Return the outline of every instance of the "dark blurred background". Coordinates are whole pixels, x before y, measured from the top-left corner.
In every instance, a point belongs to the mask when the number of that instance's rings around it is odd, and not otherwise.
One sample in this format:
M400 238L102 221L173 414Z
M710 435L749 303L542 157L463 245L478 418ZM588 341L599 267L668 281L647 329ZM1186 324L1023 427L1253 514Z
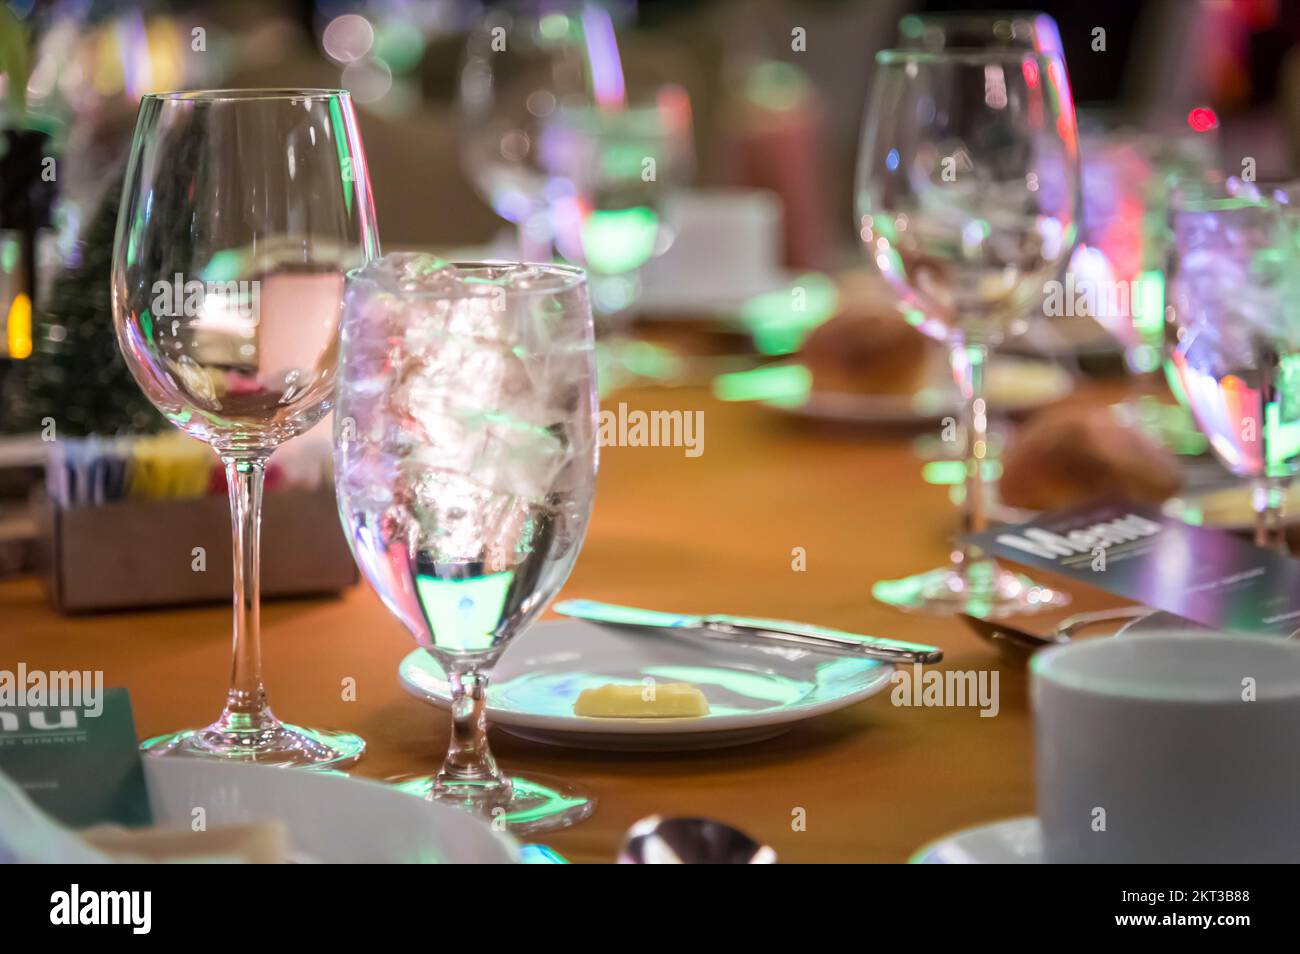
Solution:
M486 185L458 112L458 89L469 37L503 9L535 24L562 10L581 36L588 2L556 0L487 4L470 0L44 0L15 0L0 8L0 59L4 68L0 120L0 430L31 430L45 415L38 404L43 381L59 406L82 406L86 433L133 428L138 409L127 406L96 422L117 356L108 333L107 266L119 181L141 94L154 90L233 87L347 87L357 105L385 248L504 249L517 233L503 198ZM901 43L910 16L983 8L966 0L605 0L602 15L615 29L624 72L655 76L657 109L689 120L687 173L673 185L698 190L738 187L770 195L779 220L775 257L784 268L830 270L861 262L850 214L854 163L875 51ZM1087 166L1089 136L1123 132L1125 144L1166 162L1195 151L1198 163L1267 179L1290 178L1300 161L1300 0L1051 0L1040 5L1055 21L1075 94ZM34 350L67 362L28 377L6 373ZM1101 176L1086 189L1090 204L1104 203L1115 179ZM694 215L708 217L713 206L697 202ZM84 376L83 400L68 396ZM57 275L61 299L50 293Z
M54 0L8 4L28 30L31 52L30 109L55 124L67 158L59 213L82 218L128 142L136 101L142 92L169 87L348 86L359 104L384 242L421 245L486 241L501 224L463 175L456 142L455 92L465 35L492 5L461 0L322 0L225 0L131 3ZM612 3L626 57L641 47L689 88L695 127L695 185L724 184L741 174L728 150L754 96L784 85L796 98L815 151L817 186L837 246L852 241L848 201L852 164L875 50L895 44L900 17L910 12L981 9L980 3L961 0L653 0ZM1226 165L1239 155L1254 156L1261 176L1290 174L1300 150L1291 116L1300 110L1300 5L1292 0L1054 0L1037 5L1056 19L1080 112L1157 128L1184 124L1194 106L1213 109ZM804 49L791 49L794 28L805 30ZM203 30L203 50L193 49L196 30Z

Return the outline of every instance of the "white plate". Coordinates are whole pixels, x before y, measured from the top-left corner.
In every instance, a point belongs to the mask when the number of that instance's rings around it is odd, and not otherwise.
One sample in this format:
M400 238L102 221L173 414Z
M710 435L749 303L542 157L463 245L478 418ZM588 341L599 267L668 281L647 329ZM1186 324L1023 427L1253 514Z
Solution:
M803 403L795 404L782 400L764 402L770 407L795 417L828 422L862 424L921 424L960 414L960 400L946 363L941 355L930 360L922 388L912 395L870 395L837 393L813 390ZM1046 362L1023 359L995 358L989 365L987 375L987 395L989 406L995 413L1023 414L1058 401L1068 395L1074 388L1073 376L1059 366Z
M1032 815L987 824L959 831L922 847L908 862L914 864L1042 864L1041 830L1038 819Z
M531 740L567 746L612 750L673 750L721 747L775 737L802 720L849 706L887 688L893 671L892 665L865 659L838 657L781 647L757 648L697 637L678 631L621 629L575 620L541 622L525 632L510 645L496 666L488 690L488 722ZM706 694L711 710L705 717L684 719L604 719L573 716L572 707L582 689L613 682L635 684L647 680L694 683ZM405 690L442 708L449 707L449 689L441 665L422 649L403 659L398 675Z
M519 859L517 842L482 821L452 807L429 802L378 783L341 774L253 765L213 763L189 758L143 758L143 764L155 822L160 826L191 827L195 807L204 809L208 826L279 819L286 827L292 856L297 859L329 863L516 863Z

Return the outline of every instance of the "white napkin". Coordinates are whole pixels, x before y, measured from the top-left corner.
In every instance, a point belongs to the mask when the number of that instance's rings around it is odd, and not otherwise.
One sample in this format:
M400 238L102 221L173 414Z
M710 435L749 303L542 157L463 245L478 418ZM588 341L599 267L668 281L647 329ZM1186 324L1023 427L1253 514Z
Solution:
M35 805L18 785L0 770L0 864L23 863L96 864L113 863L113 859L88 845L74 832L51 818Z

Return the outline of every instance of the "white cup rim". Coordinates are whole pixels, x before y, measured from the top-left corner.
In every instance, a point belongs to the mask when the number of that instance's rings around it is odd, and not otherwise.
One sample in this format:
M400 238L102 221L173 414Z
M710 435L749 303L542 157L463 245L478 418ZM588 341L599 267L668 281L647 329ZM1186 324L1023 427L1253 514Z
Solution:
M1277 638L1201 633L1190 631L1090 640L1042 650L1031 659L1033 681L1088 695L1129 700L1191 704L1240 703L1249 677L1255 701L1300 701L1300 645Z

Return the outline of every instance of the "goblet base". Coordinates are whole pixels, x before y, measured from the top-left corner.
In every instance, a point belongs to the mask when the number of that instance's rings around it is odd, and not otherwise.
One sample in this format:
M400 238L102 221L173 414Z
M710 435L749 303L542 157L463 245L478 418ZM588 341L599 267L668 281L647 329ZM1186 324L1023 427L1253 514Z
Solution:
M312 769L339 769L352 765L360 758L365 748L365 740L354 734L340 731L313 729L282 723L258 730L233 731L217 723L204 728L184 731L154 737L141 743L140 750L147 757L183 757Z
M877 581L872 588L872 594L878 601L906 611L948 616L960 613L985 618L1034 613L1069 603L1069 595L1038 584L1022 574L1015 573L990 560L981 560L964 570L953 565L900 579Z
M568 827L583 820L593 813L596 803L596 797L580 785L545 775L509 776L511 788L508 797L501 797L500 786L484 787L477 793L474 783L457 783L454 790L439 791L434 775L400 775L385 780L400 790L422 798L447 804L483 817L489 823L515 834L530 834Z

